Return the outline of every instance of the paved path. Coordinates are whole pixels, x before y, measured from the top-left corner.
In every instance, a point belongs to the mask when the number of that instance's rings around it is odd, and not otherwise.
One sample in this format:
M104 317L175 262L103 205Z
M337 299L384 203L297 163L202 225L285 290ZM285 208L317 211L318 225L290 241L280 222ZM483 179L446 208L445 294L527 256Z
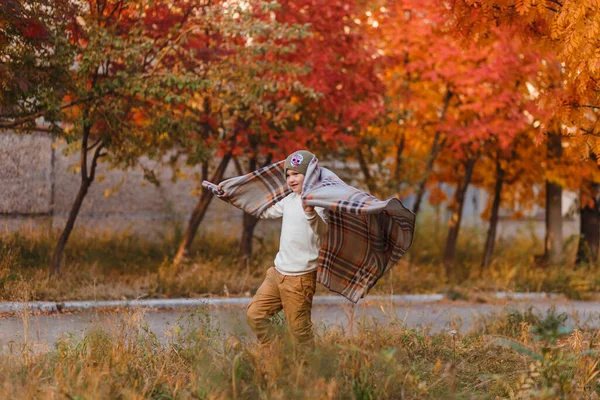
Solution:
M160 310L143 308L115 311L91 311L34 315L23 313L0 319L0 350L4 351L17 348L26 342L36 351L44 351L54 346L57 340L68 335L80 338L88 332L99 327L108 331L118 332L123 323L138 325L146 321L150 330L163 342L168 341L171 329L196 313L210 315L210 324L224 335L232 334L242 336L248 335L248 329L244 319L244 305L240 304L231 306L205 306L173 310ZM409 327L430 326L432 333L456 328L460 331L464 332L471 328L478 318L508 309L525 310L530 306L543 313L553 306L560 312L570 313L569 326L581 326L600 327L600 303L582 302L572 302L556 300L535 300L533 301L505 302L501 304L472 304L461 302L406 303L402 304L380 301L374 301L353 307L349 305L316 304L313 313L313 321L317 331L326 327L337 327L351 334L359 324L388 324L392 322L400 322Z

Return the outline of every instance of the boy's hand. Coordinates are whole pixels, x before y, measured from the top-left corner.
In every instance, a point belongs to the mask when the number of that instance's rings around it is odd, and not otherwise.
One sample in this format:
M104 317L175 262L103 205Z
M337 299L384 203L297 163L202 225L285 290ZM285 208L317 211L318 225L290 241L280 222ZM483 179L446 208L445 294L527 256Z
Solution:
M314 211L314 207L310 206L305 206L304 209L305 212L308 213L312 213Z

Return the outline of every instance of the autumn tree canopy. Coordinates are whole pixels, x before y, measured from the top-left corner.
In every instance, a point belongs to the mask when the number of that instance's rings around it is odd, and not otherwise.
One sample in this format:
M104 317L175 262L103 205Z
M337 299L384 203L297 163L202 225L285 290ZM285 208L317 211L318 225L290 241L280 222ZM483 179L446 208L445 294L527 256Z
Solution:
M537 204L561 223L561 190L578 191L584 208L597 203L600 101L599 7L596 1L530 0L424 0L337 2L321 0L278 1L132 0L88 0L84 1L6 0L0 6L0 128L22 131L41 128L68 142L68 151L78 152L81 185L55 255L53 271L58 271L60 256L100 161L122 170L139 164L139 160L149 158L174 169L176 178L183 177L182 166L199 166L198 179L221 180L231 160L239 173L246 173L302 147L326 154L332 151L357 161L368 189L378 196L413 196L415 212L421 211L423 202L448 205L450 216L446 261L449 276L452 253L459 231L467 187L476 185L490 194L481 216L491 219L483 266L490 263L500 206L516 209L511 215L517 217ZM185 257L211 198L201 189L177 258ZM243 227L241 254L250 254L255 219L246 218ZM546 238L547 247L562 248L559 228L554 241ZM154 171L143 165L146 179L158 183Z

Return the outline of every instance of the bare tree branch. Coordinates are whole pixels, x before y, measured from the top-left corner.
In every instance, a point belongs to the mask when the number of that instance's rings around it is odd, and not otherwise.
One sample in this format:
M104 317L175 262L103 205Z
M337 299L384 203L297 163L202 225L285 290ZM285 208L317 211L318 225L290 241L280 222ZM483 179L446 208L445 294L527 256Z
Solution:
M94 144L87 148L87 151L90 151L91 150L99 144L102 140L103 139L98 139Z
M36 119L42 117L48 113L48 110L42 110L35 113L18 118L14 119L10 121L0 121L0 129L8 129L15 128L35 120ZM62 105L59 109L62 110L72 107L76 105L81 104L93 99L95 97L88 97L80 99Z
M102 156L106 155L106 153L101 154L101 150L103 149L105 143L101 143L96 149L93 156L90 171L89 181L90 183L94 181L97 165L98 159Z
M573 103L569 105L577 108L585 108L600 109L600 105L586 104L581 104Z

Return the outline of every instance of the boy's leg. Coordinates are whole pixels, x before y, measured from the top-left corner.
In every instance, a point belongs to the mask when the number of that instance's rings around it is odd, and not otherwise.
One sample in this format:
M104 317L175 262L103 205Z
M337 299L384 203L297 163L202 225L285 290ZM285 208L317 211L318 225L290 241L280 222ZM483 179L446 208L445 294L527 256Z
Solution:
M269 344L273 339L273 333L271 329L270 318L282 309L282 304L277 279L277 271L272 267L267 270L265 279L251 301L246 310L246 318L248 324L257 337L258 341L262 344Z
M311 315L312 311L312 303L316 287L316 271L300 276L285 276L279 287L283 308L293 340L298 345L303 348L309 347L313 345L313 335Z

